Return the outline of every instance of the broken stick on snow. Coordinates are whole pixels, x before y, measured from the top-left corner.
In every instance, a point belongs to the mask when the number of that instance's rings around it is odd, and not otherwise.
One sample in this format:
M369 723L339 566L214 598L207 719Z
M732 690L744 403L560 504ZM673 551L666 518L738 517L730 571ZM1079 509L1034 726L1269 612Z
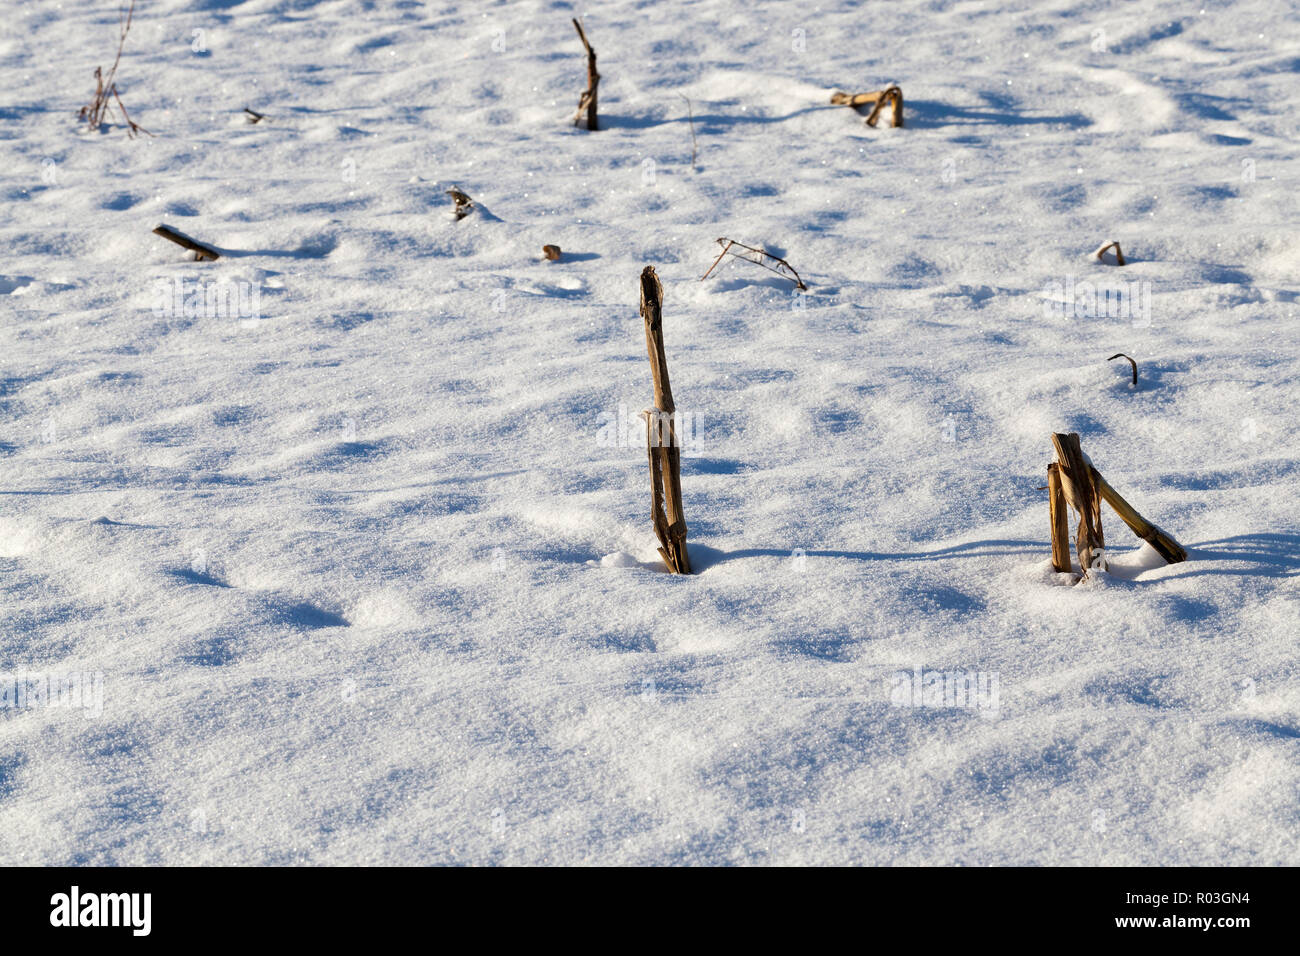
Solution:
M220 254L216 249L201 243L165 224L158 224L152 232L194 252L197 261L214 260L219 258Z
M680 449L676 432L675 407L669 380L662 330L662 287L652 266L646 266L640 276L641 314L645 323L646 344L652 371L655 407L644 412L647 423L647 443L652 484L652 518L656 534L661 544L659 553L672 573L692 574L686 543L687 528L683 511L680 478Z
M903 127L903 96L900 86L891 85L882 90L851 95L838 91L833 94L830 101L834 105L844 105L856 108L870 105L874 107L865 120L866 125L875 127L881 112L886 105L891 106L891 126L898 128Z
M597 111L597 89L600 78L596 68L596 53L588 41L582 26L577 18L573 18L573 23L586 50L588 82L587 89L582 93L574 121L575 127L582 124L584 110L586 114L586 129L593 131L599 130Z

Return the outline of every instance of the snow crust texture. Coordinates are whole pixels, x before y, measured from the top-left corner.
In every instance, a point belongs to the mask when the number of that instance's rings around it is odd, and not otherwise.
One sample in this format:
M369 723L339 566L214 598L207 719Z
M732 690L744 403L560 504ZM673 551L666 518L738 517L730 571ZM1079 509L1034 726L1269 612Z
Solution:
M1300 820L1300 507L1297 503L1300 31L1287 5L1081 2L848 3L489 3L142 0L117 74L123 103L152 137L80 130L75 116L117 43L114 2L1 3L0 73L0 863L84 864L1298 864ZM1189 548L1190 562L1168 567L1106 511L1112 571L1076 587L1050 570L1045 472L1052 431L1074 432L1110 484ZM694 576L667 575L654 550L642 411L652 399L636 277L649 264L663 281L666 352L686 442L682 480ZM829 94L880 89L903 87L905 128L871 127ZM582 16L601 69L599 133L571 125L586 67L571 17ZM809 289L731 257L702 283L722 235L787 258ZM223 251L205 264L150 232L161 221ZM453 185L476 201L465 220L450 217ZM1091 255L1110 239L1123 246L1123 269Z

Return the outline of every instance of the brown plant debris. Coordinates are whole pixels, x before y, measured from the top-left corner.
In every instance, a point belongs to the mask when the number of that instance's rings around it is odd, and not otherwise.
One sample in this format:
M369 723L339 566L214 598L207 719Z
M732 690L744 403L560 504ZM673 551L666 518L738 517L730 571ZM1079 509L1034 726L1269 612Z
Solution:
M1095 255L1098 260L1104 262L1104 254L1109 250L1113 248L1115 254L1116 266L1122 266L1126 265L1126 260L1121 251L1120 244L1116 241L1109 241L1101 245L1097 250Z
M468 195L457 188L453 187L445 192L454 199L455 206L453 213L456 220L462 220L469 214L474 205L473 201Z
M1129 356L1123 353L1117 353L1107 359L1108 362L1120 358L1126 359L1132 365L1132 384L1135 388L1138 383L1137 362Z
M119 45L112 65L106 76L100 67L96 67L94 74L96 85L95 94L90 103L82 107L78 114L90 130L99 130L105 121L114 102L127 127L128 137L134 139L140 132L153 137L154 134L140 126L130 118L117 88L116 73L133 17L135 0L131 0L129 7L119 11Z
M707 279L725 255L731 255L760 265L794 282L798 289L807 290L806 286L793 267L786 260L761 250L721 236L716 241L723 246L722 251L701 280Z
M1139 514L1105 479L1081 450L1078 434L1057 434L1051 437L1059 460L1049 466L1050 512L1052 536L1052 565L1057 572L1070 572L1068 517L1066 503L1079 515L1076 544L1080 567L1085 578L1094 570L1104 570L1107 564L1101 522L1100 502L1105 501L1135 534L1144 540L1169 564L1188 560L1187 551L1171 536Z
M203 261L207 260L214 261L220 257L220 253L215 249L196 240L165 224L159 224L152 231L156 234L194 252L197 261Z
M1093 481L1093 470L1081 451L1078 433L1053 433L1052 438L1058 457L1057 473L1064 498L1080 517L1076 535L1076 549L1082 574L1086 578L1093 569L1106 570L1105 546L1100 513L1100 497ZM1058 545L1054 541L1052 554L1057 555ZM1057 528L1057 519L1053 519L1053 529Z
M833 94L830 101L832 105L845 105L855 109L866 106L874 107L865 120L866 125L873 127L877 125L880 113L887 105L891 107L891 126L897 128L904 127L903 112L903 96L900 86L891 85L882 90L855 94L848 94L838 91Z
M675 406L669 380L662 330L662 287L652 266L646 266L640 276L640 312L644 320L647 350L651 366L655 406L643 413L647 423L647 444L652 485L652 521L660 544L659 553L672 573L692 574L686 542L687 528L683 510L680 477L680 448L676 428Z
M599 128L597 112L597 90L600 78L596 65L596 52L587 39L583 28L578 18L573 18L573 23L584 46L587 56L587 88L581 95L574 121L574 126L581 126L583 122L583 113L586 113L585 121L587 130L596 132Z
M691 162L692 171L696 168L697 150L695 128L693 122L693 112L689 98L681 94L678 94L686 103L688 110L688 121L691 134L692 145Z

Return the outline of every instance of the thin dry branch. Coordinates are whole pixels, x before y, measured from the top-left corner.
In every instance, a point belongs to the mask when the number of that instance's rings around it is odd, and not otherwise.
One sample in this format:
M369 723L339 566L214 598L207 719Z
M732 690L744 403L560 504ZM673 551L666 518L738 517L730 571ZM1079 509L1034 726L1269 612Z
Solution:
M581 96L574 122L575 127L582 124L584 110L586 113L586 130L597 131L599 128L597 110L597 90L600 77L596 67L596 53L587 39L583 28L578 18L573 18L573 23L584 46L587 56L588 86Z
M165 224L159 224L152 231L156 234L194 252L197 261L212 260L220 259L220 254L217 250L198 241Z
M807 290L806 286L794 268L785 260L760 249L748 246L733 240L721 237L716 240L724 248L707 272L701 277L701 281L707 279L725 255L730 254L734 256L760 265L794 282L798 289Z
M79 118L85 121L89 129L98 130L107 118L111 106L115 102L126 125L129 138L135 138L140 132L153 137L154 134L133 121L129 116L119 94L115 80L116 73L133 18L135 0L131 0L129 7L119 11L119 43L113 63L107 75L98 66L95 70L96 90L91 102L79 110Z
M690 128L692 143L691 166L693 170L696 168L696 161L697 153L695 129L693 123L693 113L690 100L682 94L678 94L686 103L688 110L688 121Z
M245 107L243 112L249 115L246 118L250 124L256 124L266 117L265 115L257 112L247 107Z

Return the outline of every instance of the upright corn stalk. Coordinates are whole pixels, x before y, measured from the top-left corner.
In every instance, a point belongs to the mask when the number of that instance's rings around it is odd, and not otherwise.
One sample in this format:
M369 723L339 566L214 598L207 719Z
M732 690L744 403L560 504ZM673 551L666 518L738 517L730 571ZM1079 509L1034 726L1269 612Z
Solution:
M680 478L680 449L676 433L675 406L671 391L662 333L662 287L652 266L646 266L640 276L640 312L644 320L647 350L652 371L655 407L643 413L647 423L647 443L652 486L652 521L661 546L658 551L672 573L692 574L686 543L687 528L683 512Z
M1105 569L1104 539L1100 515L1100 498L1092 478L1092 468L1082 453L1078 435L1056 433L1051 437L1059 458L1058 476L1065 498L1080 517L1076 537L1076 548L1082 573L1085 578L1094 567Z
M587 58L588 87L581 95L574 121L575 126L581 125L585 118L586 130L597 131L599 127L597 111L597 92L600 76L596 68L596 53L587 39L584 30L578 18L573 18L573 23L584 46Z
M1060 475L1058 463L1052 462L1048 467L1049 510L1051 527L1052 563L1055 571L1067 573L1071 571L1071 565L1068 524L1068 510Z

